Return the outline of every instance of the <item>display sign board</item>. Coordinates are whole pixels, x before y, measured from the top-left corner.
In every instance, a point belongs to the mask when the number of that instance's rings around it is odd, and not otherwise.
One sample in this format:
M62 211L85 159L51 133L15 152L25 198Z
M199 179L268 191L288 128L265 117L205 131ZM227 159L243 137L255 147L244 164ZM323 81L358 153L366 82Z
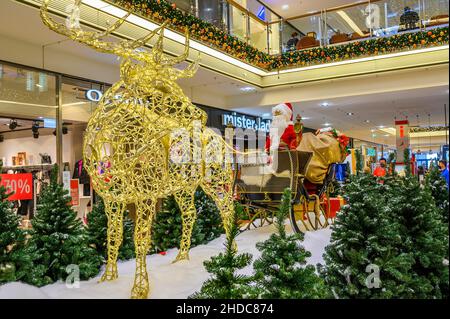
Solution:
M403 163L404 161L404 151L410 147L410 133L409 124L408 120L404 120L402 121L397 121L395 122L396 128L396 143L397 155L396 162L399 163Z
M71 172L69 171L63 171L62 182L63 180L63 186L64 190L66 190L70 195L70 188L71 176Z
M52 119L44 118L44 128L51 128L55 129L56 127L56 119Z
M70 195L72 199L71 204L71 206L79 206L80 197L79 188L79 179L71 179L70 182Z
M33 199L33 178L32 173L25 173L21 174L0 174L1 178L1 182L0 185L4 186L7 190L7 194L13 193L8 198L9 201L24 200L29 200Z

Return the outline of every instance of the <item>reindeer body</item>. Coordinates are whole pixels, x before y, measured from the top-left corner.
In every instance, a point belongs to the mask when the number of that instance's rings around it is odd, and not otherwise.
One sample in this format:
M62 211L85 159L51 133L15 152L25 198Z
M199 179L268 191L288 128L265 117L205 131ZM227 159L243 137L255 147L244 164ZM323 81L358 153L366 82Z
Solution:
M123 232L123 215L128 205L135 205L135 223L136 271L132 298L147 298L149 290L146 256L151 244L151 229L157 201L170 195L174 195L182 213L183 230L179 253L176 260L188 259L192 230L196 217L194 202L194 193L199 186L215 201L221 213L225 230L228 236L234 210L232 194L232 175L231 164L225 160L226 144L222 138L206 127L207 114L193 105L174 81L178 78L193 76L197 67L196 63L181 71L173 67L187 57L189 47L187 31L185 54L176 58L167 58L162 54L163 26L158 39L151 52L135 51L159 31L154 31L148 36L133 42L122 42L118 45L101 41L101 38L119 27L128 15L101 34L69 29L51 20L47 12L48 0L44 0L40 16L49 28L74 40L88 45L101 52L117 54L122 57L120 81L112 86L103 96L87 125L83 148L84 161L96 192L104 199L108 223L108 261L101 281L117 279L117 258ZM77 0L74 4L79 7L81 0ZM71 21L77 20L71 15Z

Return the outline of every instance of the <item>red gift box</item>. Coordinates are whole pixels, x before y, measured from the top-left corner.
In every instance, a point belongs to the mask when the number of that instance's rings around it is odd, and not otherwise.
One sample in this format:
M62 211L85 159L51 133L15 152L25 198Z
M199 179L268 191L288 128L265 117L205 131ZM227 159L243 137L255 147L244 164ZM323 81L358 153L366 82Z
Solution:
M330 209L328 213L328 202L325 198L324 204L325 210L329 215L328 218L335 218L336 216L336 214L344 204L344 201L342 197L337 197L333 198L330 198L329 201L330 205Z

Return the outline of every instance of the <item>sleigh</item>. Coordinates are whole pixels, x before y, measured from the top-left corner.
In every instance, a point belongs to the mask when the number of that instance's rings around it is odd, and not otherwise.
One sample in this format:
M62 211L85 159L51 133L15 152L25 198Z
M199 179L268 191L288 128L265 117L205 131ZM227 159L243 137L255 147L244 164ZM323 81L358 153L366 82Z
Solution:
M313 145L312 151L292 150L281 150L275 153L270 165L265 158L261 157L259 162L254 160L239 165L236 175L236 197L243 207L245 224L244 229L261 226L272 223L275 215L279 208L283 192L288 187L291 191L291 205L289 214L292 227L296 232L301 232L317 230L326 227L333 222L337 212L343 203L342 199L329 197L333 189L333 181L335 177L335 166L340 160L330 163L320 160L320 154L326 153L321 150L315 149ZM342 158L341 153L335 158ZM336 149L332 149L330 152L336 152ZM329 163L326 167L324 163Z

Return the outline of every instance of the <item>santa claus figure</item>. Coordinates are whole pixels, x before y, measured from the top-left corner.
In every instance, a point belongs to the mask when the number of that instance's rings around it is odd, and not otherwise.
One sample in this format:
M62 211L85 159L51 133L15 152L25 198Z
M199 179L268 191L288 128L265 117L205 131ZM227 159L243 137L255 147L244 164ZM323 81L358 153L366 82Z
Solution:
M297 136L294 129L293 118L293 109L291 103L283 103L273 107L272 112L272 119L269 136L266 140L266 144L265 148L267 152L272 153L277 150L282 149L297 149Z

